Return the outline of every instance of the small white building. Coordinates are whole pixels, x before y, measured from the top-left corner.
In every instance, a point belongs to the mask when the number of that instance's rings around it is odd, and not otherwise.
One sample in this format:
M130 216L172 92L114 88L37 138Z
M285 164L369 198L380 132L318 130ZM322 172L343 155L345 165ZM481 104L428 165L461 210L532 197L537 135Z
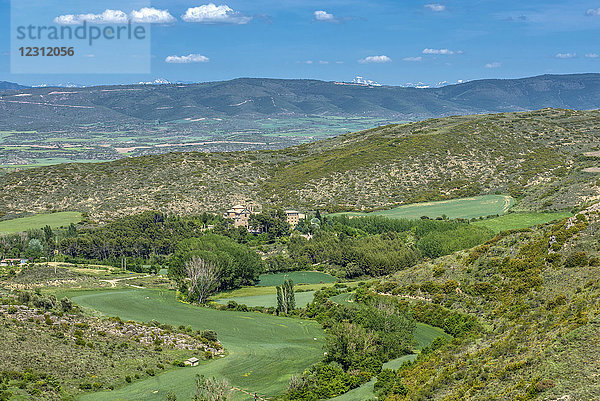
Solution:
M194 357L192 357L185 361L184 362L185 365L193 366L197 366L199 363L199 359Z

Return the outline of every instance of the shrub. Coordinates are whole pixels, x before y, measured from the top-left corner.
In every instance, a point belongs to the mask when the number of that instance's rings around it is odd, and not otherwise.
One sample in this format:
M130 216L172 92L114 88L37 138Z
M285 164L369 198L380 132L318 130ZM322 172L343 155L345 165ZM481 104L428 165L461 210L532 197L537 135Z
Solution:
M210 341L217 341L217 334L215 331L211 330L205 330L200 333L200 336Z
M588 257L586 253L584 252L576 252L569 254L565 260L564 265L565 267L570 268L581 266L585 266L588 262Z

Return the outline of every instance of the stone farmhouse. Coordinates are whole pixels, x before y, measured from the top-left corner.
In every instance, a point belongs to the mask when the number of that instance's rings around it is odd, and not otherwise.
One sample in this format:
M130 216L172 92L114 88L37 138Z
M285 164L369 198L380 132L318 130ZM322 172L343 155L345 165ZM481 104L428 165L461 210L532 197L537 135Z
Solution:
M223 216L224 218L233 219L235 228L240 227L244 227L249 228L249 222L250 216L255 213L248 208L240 205L234 206L226 212L225 212Z
M223 217L228 219L232 219L234 223L234 228L241 227L245 227L250 230L249 222L251 215L259 213L254 211L253 207L248 207L240 205L235 205L224 213ZM299 212L295 210L285 210L286 220L289 225L293 228L297 226L300 220L306 218L305 214Z

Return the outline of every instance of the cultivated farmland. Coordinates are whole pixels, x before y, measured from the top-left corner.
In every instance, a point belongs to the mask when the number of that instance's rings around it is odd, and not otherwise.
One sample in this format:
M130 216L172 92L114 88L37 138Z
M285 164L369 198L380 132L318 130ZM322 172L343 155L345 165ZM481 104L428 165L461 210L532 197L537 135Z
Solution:
M336 215L362 216L373 215L377 215L392 218L398 218L415 219L425 216L431 218L435 218L445 216L452 219L457 218L463 218L467 219L483 217L496 214L501 215L507 212L510 207L515 203L512 197L504 195L487 195L442 201L418 203L402 206L393 209L378 211L370 213L357 213L353 212L337 213Z
M9 233L20 232L32 229L40 229L48 225L52 228L56 228L70 225L72 223L76 223L80 221L82 216L80 212L56 212L58 213L44 214L38 214L31 216L2 221L0 221L0 233L4 232Z

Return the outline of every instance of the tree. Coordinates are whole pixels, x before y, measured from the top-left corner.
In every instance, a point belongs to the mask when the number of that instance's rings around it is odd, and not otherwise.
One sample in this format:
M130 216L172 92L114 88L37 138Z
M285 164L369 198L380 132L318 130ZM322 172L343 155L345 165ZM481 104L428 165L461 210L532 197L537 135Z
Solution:
M278 238L290 234L290 226L286 220L286 215L284 211L280 209L273 209L271 210L267 210L255 215L252 215L249 222L250 226L259 229L263 232L268 234L271 239Z
M294 310L296 306L295 300L294 285L292 280L287 280L287 285L285 280L284 282L284 288L287 287L285 291L285 303L286 301L288 311L290 312Z
M210 294L211 294L217 289L219 282L219 271L215 264L206 261L198 256L193 256L190 260L186 262L185 267L186 274L191 283L189 287L187 299L188 301L195 298L197 299L199 303L204 303Z
M193 399L195 401L228 401L232 399L232 388L227 379L207 378L202 375L196 375L196 393Z
M69 226L65 235L67 237L76 237L78 233L76 227L72 222Z
M50 244L52 239L53 239L54 235L52 228L48 225L47 225L43 227L43 230L46 244Z
M176 280L181 280L187 278L185 265L194 255L217 266L219 270L219 280L218 291L236 288L243 285L253 285L257 280L259 275L263 270L263 262L258 254L247 246L236 242L230 238L213 234L204 234L197 238L186 239L177 244L175 251L169 262L169 276Z
M276 286L277 298L277 309L276 309L278 313L283 311L285 308L283 299L282 290L280 286Z
M277 295L277 311L286 314L292 312L295 308L295 297L293 285L293 280L284 280L282 287L278 286L276 287Z

